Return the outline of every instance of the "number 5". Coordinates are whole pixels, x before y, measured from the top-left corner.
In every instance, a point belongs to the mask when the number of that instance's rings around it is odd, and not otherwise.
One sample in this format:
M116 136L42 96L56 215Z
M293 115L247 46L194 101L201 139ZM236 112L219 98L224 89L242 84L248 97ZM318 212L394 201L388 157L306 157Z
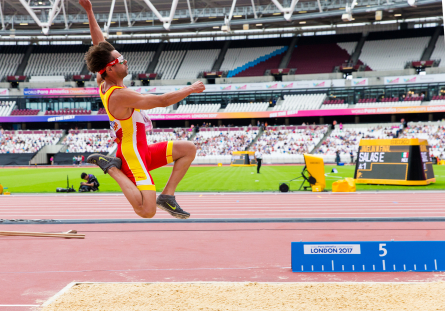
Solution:
M381 257L386 256L387 254L387 250L383 247L387 245L383 243L382 243L383 244L379 244L379 251L383 251L383 253L378 255Z

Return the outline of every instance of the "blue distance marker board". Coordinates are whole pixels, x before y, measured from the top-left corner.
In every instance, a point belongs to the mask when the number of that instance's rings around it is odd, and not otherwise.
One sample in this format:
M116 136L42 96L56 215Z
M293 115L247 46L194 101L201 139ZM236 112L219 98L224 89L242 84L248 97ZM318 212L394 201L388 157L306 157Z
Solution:
M445 241L372 241L356 242L291 242L291 260L293 272L400 272L413 271L420 272L445 271Z

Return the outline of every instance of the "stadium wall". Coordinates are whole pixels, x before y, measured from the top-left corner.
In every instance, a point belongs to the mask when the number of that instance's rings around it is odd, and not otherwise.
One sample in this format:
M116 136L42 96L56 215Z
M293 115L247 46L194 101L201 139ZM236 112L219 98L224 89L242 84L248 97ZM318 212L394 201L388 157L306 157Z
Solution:
M89 155L96 153L97 153L105 155L109 154L106 152L90 152L84 153L81 152L77 153L59 153L55 154L54 159L54 164L57 165L73 165L73 157L76 156L85 156L85 162Z
M29 165L30 160L34 157L36 153L13 153L9 154L0 154L0 166L9 165Z

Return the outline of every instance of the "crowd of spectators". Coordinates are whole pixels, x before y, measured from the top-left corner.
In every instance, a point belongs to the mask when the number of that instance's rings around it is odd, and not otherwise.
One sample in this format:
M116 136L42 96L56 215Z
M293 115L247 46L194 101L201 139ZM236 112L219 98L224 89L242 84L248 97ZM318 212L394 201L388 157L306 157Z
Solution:
M250 128L245 128L244 130L236 131L229 131L221 130L209 131L197 133L193 141L195 143L197 150L197 156L220 155L231 155L233 151L244 151L255 138L259 132Z
M0 153L34 153L38 151L46 145L52 145L57 144L63 134L48 132L41 134L17 134L17 131L13 134L7 134L2 130L0 130Z
M256 143L256 148L261 150L265 155L290 154L302 154L311 152L324 136L328 129L328 126L310 126L300 129L296 128L292 130L286 130L268 127Z
M108 132L104 133L87 133L72 131L64 138L62 145L67 145L68 147L66 150L67 153L74 153L97 152L109 152L114 143L114 141L111 137Z
M431 147L431 156L438 157L442 160L445 159L445 126L436 124L428 125L420 124L422 125L411 125L406 128L400 136L400 138L412 138L427 139L429 144Z
M188 140L188 139L191 134L191 130L188 129L178 128L170 132L147 132L147 144L152 144L160 142L168 141L183 140Z
M390 139L395 137L398 129L390 126L386 127L381 126L364 128L340 128L338 125L315 152L315 154L330 155L336 155L338 151L341 156L354 154L355 156L358 150L359 143L361 139Z

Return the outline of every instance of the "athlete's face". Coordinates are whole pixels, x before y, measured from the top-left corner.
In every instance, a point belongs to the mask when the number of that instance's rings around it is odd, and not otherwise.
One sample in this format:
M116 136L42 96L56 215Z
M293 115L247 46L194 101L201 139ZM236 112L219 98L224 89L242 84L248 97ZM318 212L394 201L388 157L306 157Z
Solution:
M121 78L125 78L128 74L128 67L127 60L123 59L122 61L118 63L113 66L112 67L116 73L117 76ZM115 50L110 53L117 59L120 58L124 58L123 57L118 51Z

